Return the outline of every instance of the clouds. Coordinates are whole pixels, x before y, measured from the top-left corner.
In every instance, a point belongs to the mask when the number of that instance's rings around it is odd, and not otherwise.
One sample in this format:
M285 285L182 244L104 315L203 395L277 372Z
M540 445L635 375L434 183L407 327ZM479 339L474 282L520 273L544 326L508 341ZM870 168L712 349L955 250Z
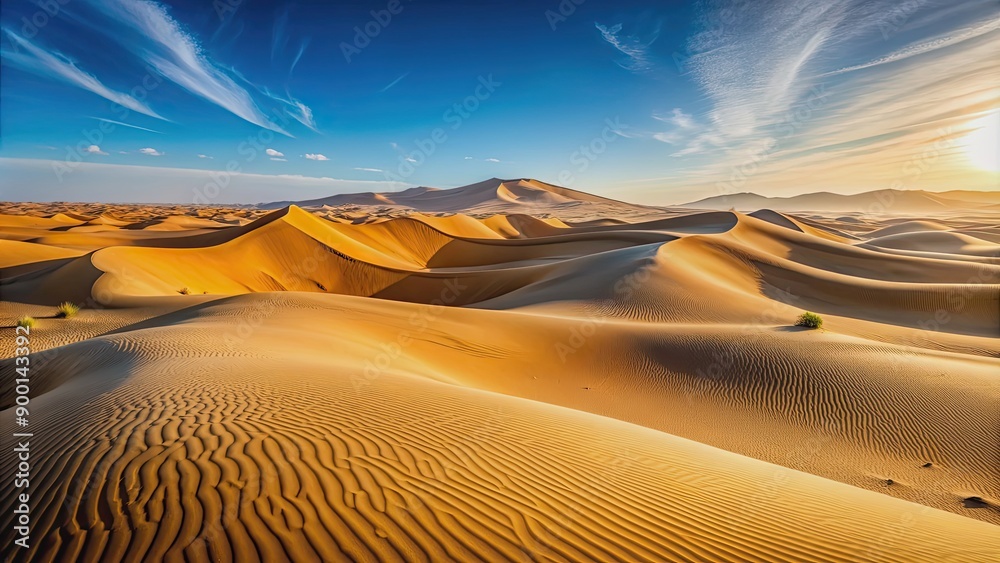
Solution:
M159 119L165 119L144 103L125 93L112 90L94 76L77 67L73 61L61 54L48 51L15 33L5 28L4 32L17 49L0 49L0 56L10 64L37 75L66 82L98 95L123 107Z
M145 155L158 157L159 156L163 156L163 153L152 148L141 148L138 152Z
M605 41L626 57L616 63L624 69L636 72L644 72L652 69L656 66L651 53L651 46L659 36L660 30L660 23L655 23L652 30L641 36L623 33L623 23L618 23L609 27L595 22L595 26Z
M674 108L669 115L652 114L654 119L672 126L669 130L651 133L652 138L671 145L676 145L692 141L698 133L703 130L704 126L696 122L693 116L686 113L680 108ZM700 144L696 147L692 145L673 154L674 157L698 152L703 148Z
M842 68L827 74L829 76L860 70L891 63L954 45L1000 29L1000 19L991 19L986 21L931 40L915 43L873 60L860 64Z
M85 151L90 154L103 155L108 155L108 153L101 150L98 145L90 145Z
M379 90L379 93L383 93L387 91L396 85L408 76L410 72L405 72L397 77L383 88Z
M133 129L138 130L160 134L164 134L160 131L134 125L127 123L110 119L97 117L90 117L93 119L103 122L116 125L122 126Z
M273 148L266 148L265 153L272 161L287 162L287 159L285 154ZM307 154L299 155L308 160L315 161L329 161L329 158L320 153L305 153Z
M384 170L377 168L355 167L354 170L361 171L377 173L382 173L385 171Z
M179 86L251 123L270 130L290 136L288 132L270 120L255 103L251 95L206 56L194 37L184 32L178 24L160 4L145 0L90 0L94 6L132 32L136 32L144 38L140 45L129 45L152 69Z
M54 182L53 170L66 164L61 160L44 160L0 158L0 176L12 185L25 186L19 193L33 201L110 201L126 203L137 202L141 203L156 202L189 204L201 202L199 194L204 194L207 185L223 185L212 203L241 203L283 200L291 197L307 199L340 193L393 191L410 186L406 183L374 180L348 180L325 177L312 177L290 174L276 175L208 170L83 162L76 165L66 178L73 181Z
M653 115L655 119L675 125L677 128L685 130L692 130L698 128L693 118L690 114L686 114L681 108L674 108L669 116L665 116Z
M670 126L652 137L675 146L674 156L697 157L681 174L691 180L735 191L751 190L751 181L766 189L793 185L800 189L827 189L867 182L870 189L890 187L906 175L901 167L920 156L927 147L959 130L971 111L985 111L997 106L996 98L984 95L1000 80L1000 69L992 61L1000 42L995 14L985 1L946 7L913 0L903 22L890 0L832 0L820 3L798 0L776 3L763 10L753 4L736 0L711 3L701 25L706 29L690 38L691 58L686 62L691 76L710 102L710 109L701 116L690 116L680 108L653 118ZM936 170L909 180L922 183L964 177L966 171L952 149L935 161Z
M289 94L277 95L246 81L235 71L211 59L197 38L172 17L164 6L151 0L85 0L76 7L72 16L66 16L81 33L77 45L87 45L85 31L96 32L106 35L101 40L112 40L120 45L114 65L104 68L125 69L131 63L139 62L142 66L132 66L134 73L124 79L126 84L143 88L145 97L164 79L194 95L252 124L288 136L293 136L286 128L289 123L298 122L314 130L318 130L311 108ZM68 56L44 48L8 29L3 29L14 48L1 51L4 61L11 65L35 74L69 83L103 97L128 109L160 119L166 119L151 108L143 96L114 90L94 75L83 70ZM94 53L80 53L89 56Z

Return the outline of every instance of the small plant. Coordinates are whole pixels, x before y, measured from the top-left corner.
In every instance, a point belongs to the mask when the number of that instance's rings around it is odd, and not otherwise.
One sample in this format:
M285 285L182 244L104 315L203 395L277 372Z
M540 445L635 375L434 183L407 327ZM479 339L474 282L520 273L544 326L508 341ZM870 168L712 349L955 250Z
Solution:
M823 323L823 319L817 314L810 312L805 312L797 318L795 325L814 329L818 329L822 327Z
M59 318L70 318L76 315L79 311L80 307L70 302L62 302L58 307L56 317Z
M188 295L190 292L188 287L183 287L183 288L179 290L179 293L183 295Z
M37 323L36 319L29 316L25 316L18 319L17 324L18 328L19 327L25 328L29 330L34 328Z

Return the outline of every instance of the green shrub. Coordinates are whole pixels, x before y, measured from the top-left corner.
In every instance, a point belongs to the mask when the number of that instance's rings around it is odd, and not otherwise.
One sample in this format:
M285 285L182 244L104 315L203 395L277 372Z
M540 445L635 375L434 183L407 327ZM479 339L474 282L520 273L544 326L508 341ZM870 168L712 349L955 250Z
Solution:
M22 327L30 330L30 329L34 328L37 323L36 319L29 316L25 316L18 319L17 324L18 327Z
M58 306L56 318L70 318L76 315L79 311L80 307L70 302L63 302Z
M821 328L823 324L823 319L817 314L809 312L805 312L797 318L795 325L815 329Z

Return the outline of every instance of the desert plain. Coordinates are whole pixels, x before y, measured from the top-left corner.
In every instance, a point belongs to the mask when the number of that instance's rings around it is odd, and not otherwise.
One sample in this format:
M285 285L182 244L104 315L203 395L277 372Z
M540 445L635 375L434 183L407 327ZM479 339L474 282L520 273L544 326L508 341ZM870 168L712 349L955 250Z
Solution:
M4 480L16 472L16 458L7 454L14 427L15 325L31 316L31 559L39 561L999 561L1000 544L1000 194L882 193L848 201L828 193L766 207L748 196L734 195L677 207L637 206L529 179L492 179L447 191L427 188L251 206L188 206L51 203L0 203L0 365ZM13 544L15 497L6 494L0 502L3 545ZM804 310L823 317L819 330L794 326ZM81 306L69 319L55 314L64 301Z

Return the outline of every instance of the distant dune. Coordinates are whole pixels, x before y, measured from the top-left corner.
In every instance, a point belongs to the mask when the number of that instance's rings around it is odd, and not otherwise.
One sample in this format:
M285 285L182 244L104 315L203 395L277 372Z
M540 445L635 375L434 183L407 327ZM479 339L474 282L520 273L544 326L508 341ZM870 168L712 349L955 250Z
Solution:
M929 192L918 190L880 190L850 195L845 195L825 192L786 197L766 197L751 193L738 193L712 197L680 205L682 207L701 209L724 209L751 210L766 208L783 211L812 212L851 212L873 214L893 214L938 213L964 209L977 209L1000 204L1000 192L953 191L943 192Z
M771 206L741 211L636 206L530 180L489 180L461 188L337 196L272 209L6 203L0 217L0 328L11 336L16 318L32 315L33 540L29 555L50 561L872 561L981 563L1000 555L1000 443L1000 225L997 214L931 194L904 194L898 202L946 207L897 217L838 211L791 214ZM0 339L0 378L15 378L14 338ZM13 499L3 496L0 539L13 542ZM793 324L806 309L823 316L823 329L807 330ZM84 306L72 319L55 318L56 305L68 299ZM4 420L12 421L13 389L0 389ZM0 466L9 475L16 461L5 455Z
M271 209L295 205L302 207L349 205L384 206L388 205L428 212L520 212L533 208L540 210L585 204L597 204L621 210L644 208L642 207L531 179L520 179L506 180L492 178L485 181L450 189L441 189L425 187L417 187L397 192L369 193L336 195L313 200L275 202L260 204L260 208Z

